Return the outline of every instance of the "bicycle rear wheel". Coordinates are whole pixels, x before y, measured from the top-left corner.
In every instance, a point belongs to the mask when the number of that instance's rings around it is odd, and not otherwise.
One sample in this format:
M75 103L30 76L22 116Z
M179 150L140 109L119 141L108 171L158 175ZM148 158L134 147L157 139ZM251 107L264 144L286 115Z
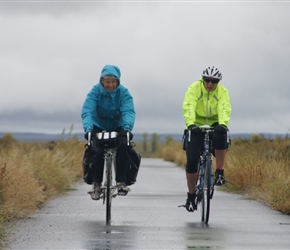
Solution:
M111 218L111 210L112 196L111 192L112 176L112 159L111 157L107 157L106 160L106 184L107 182L106 189L106 224L110 224Z
M208 224L210 212L210 208L211 190L211 174L210 176L211 170L211 160L210 156L206 156L206 159L204 163L205 164L204 183L203 191L202 208L202 221L203 221L206 223L204 224Z

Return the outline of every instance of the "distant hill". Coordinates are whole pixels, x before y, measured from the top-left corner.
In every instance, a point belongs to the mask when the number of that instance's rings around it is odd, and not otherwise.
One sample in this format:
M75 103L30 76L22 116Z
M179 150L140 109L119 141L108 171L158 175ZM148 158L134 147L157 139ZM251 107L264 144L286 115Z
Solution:
M37 133L13 132L15 133L11 133L16 140L21 141L33 141L38 142L51 141L55 141L61 139L67 139L68 135L53 134L41 133ZM159 134L157 133L158 136L160 141L165 141L168 136L169 136L177 141L182 141L182 134L174 134L176 133L168 134ZM235 134L231 134L231 138L249 138L254 134L258 134L256 133L237 133ZM262 135L267 138L274 138L278 136L284 137L287 135L283 134L280 134L262 133L258 135ZM137 142L142 141L143 141L143 134L139 133L135 133L134 136L133 141ZM68 137L76 137L80 139L84 139L84 134L82 133L75 133L77 134L72 134ZM2 138L5 133L1 132L0 133L0 138ZM152 135L148 133L148 138L146 139L150 140Z

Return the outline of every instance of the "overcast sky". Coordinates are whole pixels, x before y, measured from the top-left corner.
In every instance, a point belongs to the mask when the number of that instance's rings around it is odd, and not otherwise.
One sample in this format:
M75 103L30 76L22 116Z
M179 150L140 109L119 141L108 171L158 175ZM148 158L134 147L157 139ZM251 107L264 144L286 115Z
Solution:
M182 133L185 125L182 113L182 104L185 92L190 84L199 79L204 68L208 66L217 66L223 74L222 84L229 90L232 106L232 113L229 127L232 133L290 133L290 1L120 1L14 1L0 1L0 82L1 86L0 109L0 132L34 132L59 133L64 129L68 130L73 125L73 132L82 132L81 109L87 94L98 81L102 67L107 64L114 64L121 68L121 83L128 88L133 96L137 115L133 132L138 133Z

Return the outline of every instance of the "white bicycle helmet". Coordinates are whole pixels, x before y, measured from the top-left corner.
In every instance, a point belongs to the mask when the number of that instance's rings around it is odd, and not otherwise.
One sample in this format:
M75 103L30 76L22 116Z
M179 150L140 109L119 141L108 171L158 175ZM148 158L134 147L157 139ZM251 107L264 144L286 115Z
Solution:
M202 76L203 77L208 77L221 80L222 78L222 74L216 67L212 66L213 67L208 67L203 71Z

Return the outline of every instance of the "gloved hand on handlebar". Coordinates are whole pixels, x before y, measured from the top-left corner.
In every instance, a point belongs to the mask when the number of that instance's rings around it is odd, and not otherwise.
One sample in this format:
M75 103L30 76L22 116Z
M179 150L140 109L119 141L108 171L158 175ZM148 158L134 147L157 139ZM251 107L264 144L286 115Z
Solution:
M91 132L86 132L84 135L84 137L87 141L88 139L88 134Z
M127 137L127 133L129 133L129 139L132 140L133 139L133 135L130 131L126 130L125 130L122 128L121 127L118 131L119 136L122 137Z
M217 132L219 134L226 134L228 130L226 125L220 124L222 125L219 125L215 126L215 132Z
M188 130L191 130L191 133L196 134L200 132L200 131L199 127L193 124L189 126L188 125Z

